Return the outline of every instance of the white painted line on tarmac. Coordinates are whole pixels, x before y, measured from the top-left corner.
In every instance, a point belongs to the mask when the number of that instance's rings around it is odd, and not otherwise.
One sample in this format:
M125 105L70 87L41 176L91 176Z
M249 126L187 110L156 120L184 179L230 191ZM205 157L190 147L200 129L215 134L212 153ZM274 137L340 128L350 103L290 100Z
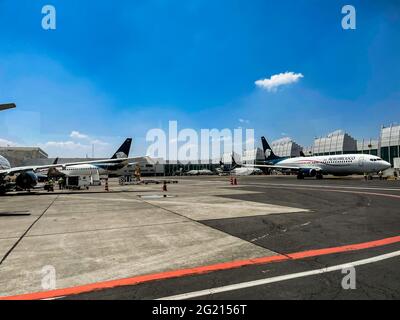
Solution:
M312 184L314 185L296 184L289 184L261 183L257 183L245 182L245 184L243 185L250 186L269 186L273 187L274 186L291 187L295 188L297 187L318 188L342 189L359 190L365 190L386 191L400 191L400 188L391 188L369 187L355 187L345 186L337 185L339 186L331 185L318 185Z
M140 203L142 202L138 199L134 199L118 198L97 197L89 197L80 195L65 195L69 198L67 199L64 198L60 200L62 201L69 200L75 200L73 199L80 200L99 201L106 201L115 202L127 202Z
M292 274L285 275L264 279L220 287L198 291L184 294L167 297L159 299L157 300L183 300L197 298L221 293L233 291L280 282L289 280L327 273L328 273L354 267L365 265L382 261L400 256L400 251L396 251L391 253L374 257L367 259L357 261L335 266L304 272Z

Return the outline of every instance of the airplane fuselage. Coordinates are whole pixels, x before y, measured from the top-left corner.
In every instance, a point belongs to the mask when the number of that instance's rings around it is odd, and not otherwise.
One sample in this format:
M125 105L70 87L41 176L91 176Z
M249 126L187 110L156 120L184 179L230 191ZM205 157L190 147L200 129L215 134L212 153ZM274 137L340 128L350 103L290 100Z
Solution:
M391 167L390 163L387 162L376 156L357 154L351 154L347 155L336 155L324 156L300 157L283 160L276 164L278 166L296 167L306 169L314 169L322 174L343 175L362 174L366 173L368 174L377 173L385 170Z
M122 168L126 167L126 164L120 164L105 163L101 164L87 164L71 166L57 170L61 173L67 176L86 176L97 175L103 176L108 175L106 176L112 175L118 172Z
M232 170L230 173L235 176L248 176L257 174L261 174L262 172L261 170L256 168L251 168L243 167L241 168L237 168Z

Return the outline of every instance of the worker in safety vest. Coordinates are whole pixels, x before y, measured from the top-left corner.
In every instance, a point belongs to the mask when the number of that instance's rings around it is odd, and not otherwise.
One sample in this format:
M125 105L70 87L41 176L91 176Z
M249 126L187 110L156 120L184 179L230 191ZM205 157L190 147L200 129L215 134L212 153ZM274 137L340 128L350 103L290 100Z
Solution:
M49 179L48 184L47 191L50 192L50 191L54 192L54 183L53 179Z
M139 165L137 165L135 169L135 173L134 173L136 180L140 181L141 179L141 170Z
M58 181L59 189L59 190L63 190L64 184L64 180L61 176L61 179L60 177Z

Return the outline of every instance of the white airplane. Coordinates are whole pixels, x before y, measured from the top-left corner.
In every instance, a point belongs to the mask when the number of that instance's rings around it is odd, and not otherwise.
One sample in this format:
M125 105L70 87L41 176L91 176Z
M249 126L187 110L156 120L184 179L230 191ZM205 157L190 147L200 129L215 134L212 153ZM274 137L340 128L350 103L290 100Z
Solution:
M324 175L331 174L337 176L347 176L355 174L371 174L378 173L387 169L391 168L391 164L376 156L363 154L330 155L326 156L298 157L294 158L280 158L276 156L268 145L269 149L266 150L268 156L265 162L267 164L257 165L248 165L248 167L266 168L290 171L297 173L298 179L303 179L306 177L315 177L318 179L322 179Z
M225 170L225 166L223 162L221 160L220 163L221 167L216 170L219 175L225 175L242 176L246 176L262 174L262 170L259 169L255 167L245 166L238 165L232 154L232 167L234 167L230 170Z
M236 168L231 171L231 174L235 176L245 176L258 175L262 174L262 171L260 169L256 168L244 167L240 167L242 168Z
M246 166L238 165L235 160L233 156L232 157L232 164L233 168L231 171L231 175L238 176L244 176L257 175L262 174L262 170L258 169L260 168Z
M209 170L203 169L205 170L192 170L187 172L186 174L190 176L194 176L207 175L213 175L213 172Z
M21 190L31 190L35 188L38 182L38 174L43 170L53 170L72 173L83 172L89 168L96 168L96 172L100 172L106 174L120 169L128 165L133 158L128 158L129 151L132 139L128 138L118 150L116 154L110 159L88 161L62 164L57 164L34 166L16 167L12 168L8 160L1 156L0 157L0 194L4 194L9 191L16 189ZM15 184L10 183L9 178L16 175ZM72 168L74 170L68 170Z
M95 162L64 166L57 168L51 169L50 176L64 175L65 176L90 176L97 175L101 176L118 177L122 169L129 165L133 165L137 163L119 162L115 162L111 161L109 162L99 163ZM131 138L128 138L121 146L117 151L109 160L128 158L130 151L132 140Z

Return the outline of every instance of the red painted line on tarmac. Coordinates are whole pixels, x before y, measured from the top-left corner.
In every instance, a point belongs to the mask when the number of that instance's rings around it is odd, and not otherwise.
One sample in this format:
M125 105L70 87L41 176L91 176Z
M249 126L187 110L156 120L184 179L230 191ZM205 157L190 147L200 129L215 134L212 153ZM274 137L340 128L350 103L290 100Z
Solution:
M394 244L400 242L400 236L369 242L338 247L321 249L314 250L283 255L277 255L252 259L224 263L194 268L171 271L117 280L102 282L86 285L63 289L5 297L0 297L0 300L38 300L69 296L112 288L136 285L149 282L183 277L185 276L198 275L211 272L229 270L247 266L258 265L303 259L313 257L362 250Z
M343 246L339 247L322 249L313 250L302 252L289 254L287 255L290 259L295 260L303 259L307 258L333 254L340 253L348 252L357 251L374 248L388 245L398 243L400 242L400 236L395 236L397 237L388 238L380 240L369 242L357 244Z

